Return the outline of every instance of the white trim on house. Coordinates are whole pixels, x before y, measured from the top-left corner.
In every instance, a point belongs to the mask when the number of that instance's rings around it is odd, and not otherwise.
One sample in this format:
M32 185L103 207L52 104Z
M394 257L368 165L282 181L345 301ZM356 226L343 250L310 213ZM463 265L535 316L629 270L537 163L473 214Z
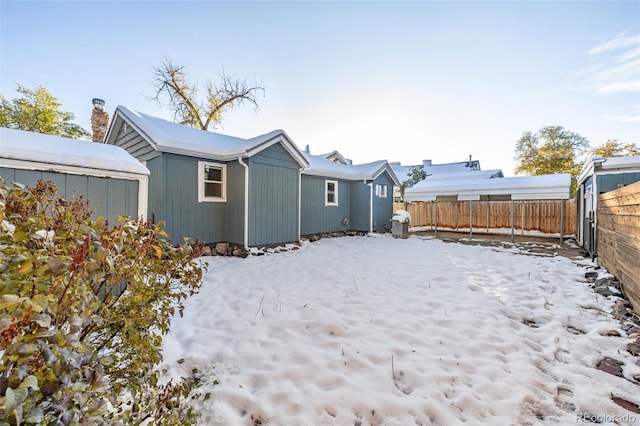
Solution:
M376 184L375 193L376 197L381 198L387 198L388 196L388 188L386 184Z
M325 179L325 206L339 206L339 193L338 191L339 185L337 180L333 180ZM333 183L334 190L332 191L329 190L329 185ZM334 201L329 201L329 195L333 195Z
M226 202L227 186L227 165L220 163L202 161L198 161L198 203L207 202ZM213 180L205 180L205 170L208 167L221 170L221 181ZM205 193L205 187L207 184L220 185L221 189L220 191L221 195L219 196L207 196Z

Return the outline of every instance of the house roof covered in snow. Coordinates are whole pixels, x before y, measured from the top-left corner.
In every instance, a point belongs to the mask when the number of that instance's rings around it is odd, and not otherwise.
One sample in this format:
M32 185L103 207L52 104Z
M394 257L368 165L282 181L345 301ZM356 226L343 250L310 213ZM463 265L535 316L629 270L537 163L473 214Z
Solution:
M309 167L303 171L303 174L316 176L331 177L339 179L354 180L370 180L376 178L385 171L389 173L395 185L399 185L398 179L387 161L383 160L367 163L354 165L347 162L346 164L335 160L335 154L337 151L327 154L315 155L305 152L303 153L309 164ZM328 158L334 158L333 161Z
M457 179L453 180L441 179L430 180L426 179L405 191L405 201L432 201L440 197L455 197L459 200L476 200L487 197L508 198L515 200L554 199L570 199L571 178L569 174L554 174L539 176L526 176L486 179Z
M581 172L577 178L578 182L582 182L589 176L593 174L595 170L607 173L612 173L621 172L619 173L640 171L640 156L610 157L604 158L600 156L596 156L587 160L583 165Z
M230 161L242 157L251 157L272 145L279 142L302 167L307 167L307 162L302 153L283 130L275 130L268 133L247 139L222 134L193 128L126 108L122 106L118 106L114 114L114 118L106 138L107 142L116 137L114 129L119 128L118 120L122 120L134 127L156 151L200 157L223 161Z
M423 160L422 167L428 177L443 177L445 176L455 178L463 176L469 173L477 173L481 171L479 160L472 160L460 162L437 164L433 164L431 160ZM408 175L412 166L404 166L399 163L391 163L391 166L401 182L402 182L408 179ZM503 177L503 172L499 169L489 171L494 175L490 177ZM485 175L476 174L476 176L480 177Z
M144 175L150 175L147 168L123 149L117 146L83 140L79 140L8 128L0 128L0 165L7 165L9 161L28 163L39 169L50 166L53 170L57 166L74 167L108 172L120 172Z

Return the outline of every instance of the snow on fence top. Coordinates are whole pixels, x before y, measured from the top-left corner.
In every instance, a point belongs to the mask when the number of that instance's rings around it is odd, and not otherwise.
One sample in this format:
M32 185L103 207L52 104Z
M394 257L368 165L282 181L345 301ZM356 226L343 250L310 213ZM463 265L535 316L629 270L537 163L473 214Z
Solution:
M570 199L570 192L571 178L569 174L555 174L551 175L510 177L505 178L456 180L445 180L441 179L433 181L426 179L405 191L405 201L433 201L439 196L456 196L460 199L472 200L477 199L481 196L509 196L513 199L525 200L530 199Z
M116 146L82 140L73 139L20 130L5 128L0 128L0 164L3 159L46 164L78 167L105 171L122 172L144 175L149 175L148 169L123 149Z

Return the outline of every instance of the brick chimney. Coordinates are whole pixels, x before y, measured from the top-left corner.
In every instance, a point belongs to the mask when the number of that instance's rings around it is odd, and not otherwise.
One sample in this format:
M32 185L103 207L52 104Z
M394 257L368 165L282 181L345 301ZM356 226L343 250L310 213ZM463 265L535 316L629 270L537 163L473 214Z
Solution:
M95 98L92 101L94 108L91 117L91 122L93 135L92 140L95 142L103 143L108 128L109 122L109 116L105 109L105 101L101 99Z

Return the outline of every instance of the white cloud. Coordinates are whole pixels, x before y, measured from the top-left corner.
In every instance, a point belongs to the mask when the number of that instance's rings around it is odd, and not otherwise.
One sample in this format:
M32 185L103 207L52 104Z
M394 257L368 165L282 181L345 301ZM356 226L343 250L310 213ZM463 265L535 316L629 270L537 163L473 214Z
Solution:
M640 106L639 106L628 112L629 113L606 114L602 117L608 121L620 122L627 123L640 123Z
M580 77L585 78L598 93L640 92L640 34L631 34L627 31L601 41L587 52L596 59L597 63L585 67L577 73Z
M627 49L631 47L635 47L640 44L640 34L628 35L628 30L617 35L610 39L601 41L600 43L587 52L593 54L598 54L615 51L623 49Z

